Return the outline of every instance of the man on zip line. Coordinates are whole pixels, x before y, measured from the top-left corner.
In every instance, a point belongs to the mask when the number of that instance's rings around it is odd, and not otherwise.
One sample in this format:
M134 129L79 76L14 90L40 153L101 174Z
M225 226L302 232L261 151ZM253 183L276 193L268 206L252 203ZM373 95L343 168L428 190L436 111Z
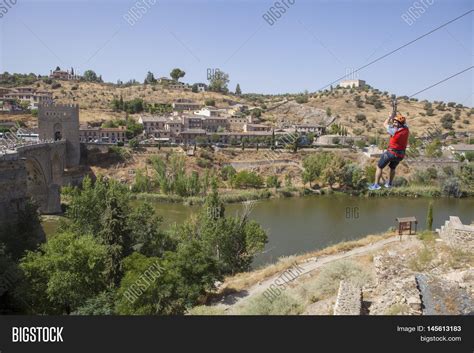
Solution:
M379 185L383 170L389 164L390 171L389 180L383 185L387 188L392 187L393 179L394 181L396 167L404 159L409 136L409 130L404 116L396 111L396 101L394 104L394 109L392 115L385 120L384 125L390 137L389 145L386 151L382 155L377 165L377 169L375 175L375 183L369 186L369 190L378 190L382 187Z

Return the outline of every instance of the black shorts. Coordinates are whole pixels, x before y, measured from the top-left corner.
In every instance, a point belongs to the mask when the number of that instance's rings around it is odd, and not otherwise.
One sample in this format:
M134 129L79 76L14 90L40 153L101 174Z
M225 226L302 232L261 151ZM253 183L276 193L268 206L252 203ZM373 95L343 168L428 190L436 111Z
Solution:
M388 151L385 151L382 155L378 163L378 167L383 170L388 164L390 169L395 169L398 165L403 159L403 158L398 157Z

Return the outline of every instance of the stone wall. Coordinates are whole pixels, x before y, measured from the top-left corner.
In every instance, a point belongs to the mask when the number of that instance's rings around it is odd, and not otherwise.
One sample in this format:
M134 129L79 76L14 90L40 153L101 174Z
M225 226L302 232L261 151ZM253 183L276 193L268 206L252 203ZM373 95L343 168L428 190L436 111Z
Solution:
M67 141L66 168L78 166L80 162L80 147L79 124L79 105L58 105L52 104L50 105L40 105L38 109L38 127L40 140L55 140L59 138Z
M340 284L334 308L334 315L361 315L362 305L362 293L361 288L352 284L351 282L343 280Z
M398 315L420 315L422 306L421 298L415 277L407 266L409 255L389 252L376 255L373 260L376 280L376 286L371 293L371 297L375 298L370 306L370 315L388 315L393 309L398 307L402 311L395 313Z
M17 155L12 155L0 157L0 224L11 221L15 221L19 210L23 209L27 199L26 193L27 187L27 174L25 165L25 161Z
M474 251L474 225L463 225L459 218L455 216L450 216L450 217L441 228L437 230L441 239L443 239L449 246L457 248L464 250Z

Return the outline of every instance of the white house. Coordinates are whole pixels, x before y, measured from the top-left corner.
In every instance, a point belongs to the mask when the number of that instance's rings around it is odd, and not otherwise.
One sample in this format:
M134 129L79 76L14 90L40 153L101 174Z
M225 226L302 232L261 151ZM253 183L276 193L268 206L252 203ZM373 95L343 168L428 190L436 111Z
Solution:
M351 80L344 80L339 83L339 86L345 88L350 88L363 87L367 84L366 83L364 80L354 79Z
M474 145L468 144L457 144L455 145L449 145L447 148L454 154L459 154L465 156L466 153L469 152L474 152Z

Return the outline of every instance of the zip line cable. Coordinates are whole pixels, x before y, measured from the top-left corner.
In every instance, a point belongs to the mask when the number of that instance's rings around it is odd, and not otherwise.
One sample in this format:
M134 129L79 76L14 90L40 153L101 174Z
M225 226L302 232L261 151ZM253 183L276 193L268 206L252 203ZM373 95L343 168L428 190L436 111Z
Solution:
M421 93L438 85L467 71L471 70L474 66L471 66L461 71L446 78L440 81L425 88L411 95L411 96L408 97L411 98Z
M436 86L453 78L467 71L471 70L474 66L472 66L450 76L431 85L415 93L408 97L409 98L411 98L419 94ZM419 116L417 116L410 119L411 121L415 119L419 118Z
M431 34L448 25L452 23L473 12L474 10L470 10L465 13L443 24L424 34L405 44L397 48L382 56L377 58L370 62L364 65L348 74L347 74L328 84L319 89L318 92L334 84L347 77L352 75L357 72L379 61L400 50Z

